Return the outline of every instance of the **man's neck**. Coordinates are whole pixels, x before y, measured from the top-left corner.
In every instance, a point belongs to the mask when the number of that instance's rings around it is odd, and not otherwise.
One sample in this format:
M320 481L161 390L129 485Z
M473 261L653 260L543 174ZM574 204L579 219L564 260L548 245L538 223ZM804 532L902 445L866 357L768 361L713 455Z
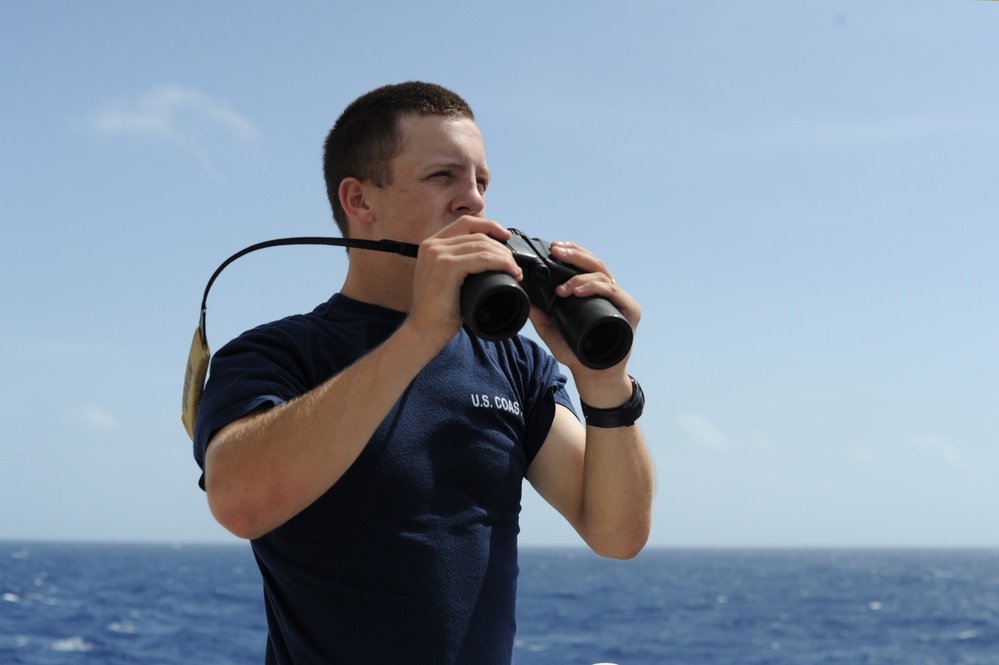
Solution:
M414 258L405 257L364 250L352 249L347 275L341 290L342 294L356 300L403 312L409 312L412 302Z

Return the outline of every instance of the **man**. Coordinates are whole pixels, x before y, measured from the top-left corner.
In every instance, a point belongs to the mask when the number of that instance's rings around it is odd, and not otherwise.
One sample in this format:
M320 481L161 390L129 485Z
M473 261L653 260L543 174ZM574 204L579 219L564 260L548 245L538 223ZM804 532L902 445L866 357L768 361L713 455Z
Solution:
M651 521L652 469L637 426L617 426L616 416L631 424L640 411L639 390L622 364L599 372L582 366L544 313L532 311L532 323L556 359L568 367L596 426L583 427L573 413L557 361L523 336L501 342L484 342L463 329L458 296L467 275L500 270L520 280L522 272L504 242L511 232L484 216L489 175L482 138L468 104L452 92L435 85L415 82L375 89L348 106L327 137L325 163L328 192L338 225L349 238L418 242L418 259L354 248L342 290L310 314L292 317L246 333L216 354L196 425L195 448L213 516L234 534L250 539L263 576L268 624L267 663L510 663L515 629L516 541L523 478L563 515L597 554L620 558L634 557L646 543ZM570 242L553 244L553 256L584 271L558 288L559 297L598 295L611 300L635 327L641 310L594 255Z

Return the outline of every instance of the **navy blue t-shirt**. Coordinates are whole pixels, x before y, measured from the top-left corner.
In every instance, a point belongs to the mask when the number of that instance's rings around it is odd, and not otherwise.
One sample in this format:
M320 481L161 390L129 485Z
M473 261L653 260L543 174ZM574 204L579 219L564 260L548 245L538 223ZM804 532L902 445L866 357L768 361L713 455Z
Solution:
M552 423L556 402L572 409L557 363L543 348L522 336L502 342L484 342L463 330L417 375L354 463L324 495L290 521L251 543L263 577L268 626L267 663L444 663L507 664L511 660L515 627L518 520L523 480ZM263 405L280 405L316 387L388 338L401 324L404 314L336 295L310 314L291 317L247 332L215 354L195 430L195 457L203 469L207 443L218 430Z

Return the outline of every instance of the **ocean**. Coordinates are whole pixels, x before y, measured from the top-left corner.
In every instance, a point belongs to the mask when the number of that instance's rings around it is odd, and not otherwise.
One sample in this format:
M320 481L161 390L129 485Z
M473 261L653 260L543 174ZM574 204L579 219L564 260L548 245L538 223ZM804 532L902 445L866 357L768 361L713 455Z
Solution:
M903 663L907 665L999 665L999 550L825 550L649 549L630 562L602 560L585 550L525 548L521 550L516 665L615 663L619 665L706 665ZM203 664L262 663L265 629L259 576L247 545L140 545L0 542L0 663Z

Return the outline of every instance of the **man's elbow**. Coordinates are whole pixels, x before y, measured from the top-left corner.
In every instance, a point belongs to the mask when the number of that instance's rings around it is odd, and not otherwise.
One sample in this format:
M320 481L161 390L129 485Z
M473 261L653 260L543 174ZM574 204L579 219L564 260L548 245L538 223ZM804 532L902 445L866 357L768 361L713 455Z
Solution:
M612 559L627 560L635 557L643 550L649 539L650 529L646 526L640 526L631 530L614 534L609 534L603 537L593 538L588 541L590 548L599 556Z
M208 484L208 502L211 513L218 523L234 535L243 539L252 540L264 535L273 528L268 521L268 515L262 510L257 507L257 502L245 500L217 491L213 492Z
M603 553L599 553L602 557L622 560L627 560L632 559L638 555L645 547L647 539L628 541L619 544Z

